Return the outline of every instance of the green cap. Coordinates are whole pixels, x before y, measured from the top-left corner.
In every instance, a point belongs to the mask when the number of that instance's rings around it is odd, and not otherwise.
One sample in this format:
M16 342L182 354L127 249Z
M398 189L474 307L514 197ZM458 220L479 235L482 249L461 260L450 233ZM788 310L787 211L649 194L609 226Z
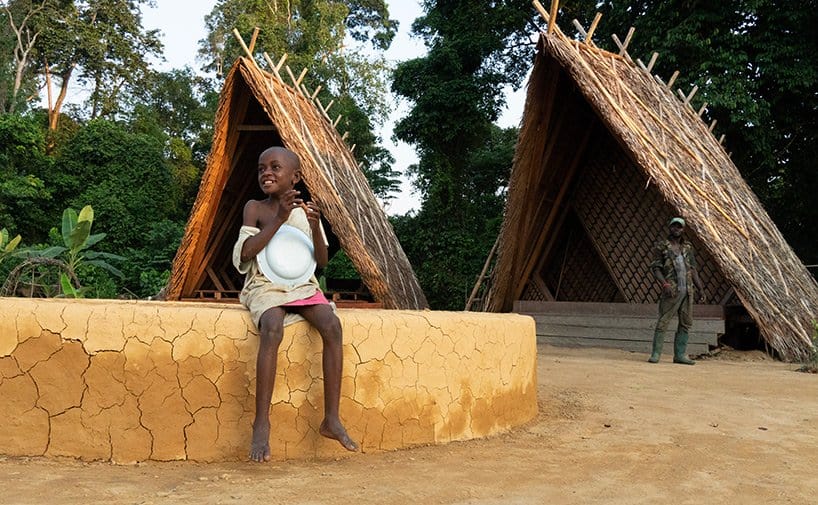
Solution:
M670 226L677 223L684 227L686 224L684 219L680 217L673 217L669 222L668 226Z

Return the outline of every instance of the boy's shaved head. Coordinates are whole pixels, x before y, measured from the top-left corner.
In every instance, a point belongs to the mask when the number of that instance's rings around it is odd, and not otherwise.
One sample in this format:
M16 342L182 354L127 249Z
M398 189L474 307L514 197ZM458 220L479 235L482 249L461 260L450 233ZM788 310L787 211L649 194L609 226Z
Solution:
M266 155L274 152L282 155L287 162L294 170L299 171L300 169L300 160L298 156L293 152L281 146L274 146L266 149L260 154L259 159L260 160Z

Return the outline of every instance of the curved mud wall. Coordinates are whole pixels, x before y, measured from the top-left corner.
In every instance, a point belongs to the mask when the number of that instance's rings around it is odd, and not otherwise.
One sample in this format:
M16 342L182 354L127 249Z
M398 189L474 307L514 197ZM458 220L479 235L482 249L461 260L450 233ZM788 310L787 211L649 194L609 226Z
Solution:
M247 312L237 305L133 301L0 298L0 455L61 456L126 463L143 460L184 460L213 461L245 459L248 451L253 416L257 335ZM389 450L423 444L436 444L491 435L524 423L536 414L536 341L533 319L518 315L446 312L339 309L344 332L344 373L340 413L349 431L365 451ZM316 432L322 418L321 337L304 321L287 327L281 347L271 413L273 459L337 456L346 453L337 443L323 438Z

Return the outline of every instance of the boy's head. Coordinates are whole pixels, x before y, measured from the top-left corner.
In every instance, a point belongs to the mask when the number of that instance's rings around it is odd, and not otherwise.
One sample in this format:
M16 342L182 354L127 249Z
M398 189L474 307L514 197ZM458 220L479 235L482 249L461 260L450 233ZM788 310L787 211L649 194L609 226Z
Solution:
M300 161L297 155L284 147L274 146L263 151L259 157L258 162L258 180L261 190L267 195L281 195L286 191L293 188L301 179Z

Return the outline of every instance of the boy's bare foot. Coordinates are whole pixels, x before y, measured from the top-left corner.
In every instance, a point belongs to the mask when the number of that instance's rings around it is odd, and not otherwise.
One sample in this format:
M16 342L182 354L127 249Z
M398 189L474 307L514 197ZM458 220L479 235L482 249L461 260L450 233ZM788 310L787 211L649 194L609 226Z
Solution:
M349 451L356 452L359 450L358 444L350 438L339 419L333 422L324 419L321 424L318 432L323 436L328 438L337 440L345 448Z
M268 422L260 425L254 423L253 430L252 442L249 457L252 461L261 462L269 461L271 458L269 443L270 424Z

